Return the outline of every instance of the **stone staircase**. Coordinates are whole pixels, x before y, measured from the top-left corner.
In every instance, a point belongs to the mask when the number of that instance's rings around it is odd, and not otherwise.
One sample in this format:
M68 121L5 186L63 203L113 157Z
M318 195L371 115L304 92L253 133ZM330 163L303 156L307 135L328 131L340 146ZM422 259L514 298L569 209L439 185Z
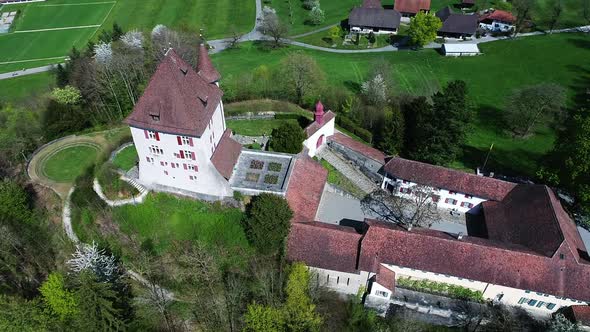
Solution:
M326 147L318 153L319 157L325 160L333 166L347 178L353 182L356 185L363 191L368 194L379 188L377 184L376 184L365 175L349 161L344 158L330 148Z

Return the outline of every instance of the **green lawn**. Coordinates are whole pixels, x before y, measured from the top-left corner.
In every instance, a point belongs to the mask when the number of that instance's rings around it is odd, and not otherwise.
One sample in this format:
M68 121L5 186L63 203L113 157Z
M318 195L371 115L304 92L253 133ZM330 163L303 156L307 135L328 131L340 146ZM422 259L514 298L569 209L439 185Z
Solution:
M254 27L255 7L255 0L241 1L239 5L230 0L197 0L193 1L179 0L164 1L156 0L121 0L117 1L69 0L50 0L43 2L4 6L0 11L13 11L18 10L22 12L13 27L14 32L0 35L0 73L35 67L51 63L60 63L72 47L82 48L103 29L111 29L113 23L117 22L126 30L138 29L149 33L156 24L163 24L175 29L187 31L197 34L202 29L205 37L211 39L229 36L235 30L241 33L249 32ZM28 32L18 32L21 31L89 26L85 28Z
M241 252L245 254L250 248L240 223L243 213L237 208L228 208L191 199L184 199L165 194L150 194L141 205L128 205L114 208L113 215L121 230L129 235L136 234L142 242L150 238L158 252L165 251L173 241L196 240L210 246L215 246L231 252Z
M290 122L291 123L298 124L297 120L293 119L261 119L257 120L226 120L227 127L233 130L237 134L247 136L255 136L270 135L273 129L278 128L281 124Z
M320 6L325 14L325 21L320 25L311 25L306 23L310 11L303 8L303 0L272 0L271 7L275 9L281 20L285 23L289 25L289 35L295 35L315 30L328 25L339 23L348 17L349 13L352 8L361 4L362 0L320 0Z
M125 171L129 170L136 165L137 160L138 156L135 146L132 145L125 148L118 153L113 160L113 164L117 167Z
M561 0L563 11L557 24L557 28L563 28L586 25L590 24L583 16L582 4L582 0ZM551 18L551 11L556 1L552 0L536 0L536 6L533 11L532 16L534 21L539 29L548 29L549 25L548 18Z
M50 91L50 90L54 83L55 79L52 74L48 72L44 73L29 75L10 79L0 80L0 102L13 103L26 102L29 97L34 98L38 97Z
M481 44L484 55L470 58L453 58L440 56L435 50L409 51L379 54L338 54L300 49L295 47L285 47L274 50L261 49L252 44L244 44L239 50L230 50L213 56L213 60L220 72L235 75L251 71L262 64L274 68L287 53L300 50L313 56L326 73L329 84L351 90L357 89L364 79L372 59L384 57L392 63L396 82L394 89L402 93L430 95L451 79L461 79L467 81L470 100L476 108L477 116L474 128L470 131L464 156L457 166L474 168L482 163L490 145L494 143L495 147L488 163L489 168L497 171L534 174L540 157L552 147L555 136L552 130L546 129L539 131L527 140L514 139L507 135L499 119L505 98L512 90L521 86L550 82L556 83L568 88L571 97L582 79L579 74L590 69L590 65L580 60L590 58L590 36L582 34L556 34L545 36L532 37Z
M296 39L297 41L313 45L337 49L357 49L380 48L391 44L390 35L375 35L375 43L371 44L369 42L368 35L360 35L358 43L347 44L343 45L344 38L340 37L341 38L332 39L330 35L329 31L322 31Z
M349 193L356 197L361 198L365 197L365 193L359 188L351 181L347 178L340 172L325 160L321 160L321 163L324 168L328 170L328 177L327 181L332 184Z
M91 165L97 159L97 150L95 147L87 146L76 146L63 149L51 156L44 162L43 169L43 173L50 179L57 182L70 182L76 179L83 172L85 168Z

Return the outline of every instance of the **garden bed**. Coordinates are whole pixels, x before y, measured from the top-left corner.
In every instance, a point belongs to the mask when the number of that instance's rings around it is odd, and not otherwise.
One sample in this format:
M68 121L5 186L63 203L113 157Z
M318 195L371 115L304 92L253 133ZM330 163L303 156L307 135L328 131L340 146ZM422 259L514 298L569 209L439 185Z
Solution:
M482 292L478 291L475 291L465 287L439 282L436 282L423 279L414 279L407 277L401 277L396 280L396 286L403 288L437 295L441 295L457 299L469 300L482 303L484 300Z
M281 163L271 162L268 165L268 170L271 171L276 172L280 172L282 168L282 164Z

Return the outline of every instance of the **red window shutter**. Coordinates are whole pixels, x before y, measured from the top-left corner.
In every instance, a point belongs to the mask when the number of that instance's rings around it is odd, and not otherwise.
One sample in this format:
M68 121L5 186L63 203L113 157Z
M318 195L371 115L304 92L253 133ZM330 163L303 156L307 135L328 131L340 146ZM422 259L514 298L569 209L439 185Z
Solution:
M146 139L149 139L148 131L146 130L144 130L144 134Z
M194 146L193 139L192 137L189 137L189 144L191 147Z
M177 136L177 139L178 145L182 145L182 140L180 136Z
M198 166L196 165L194 165L194 171L197 172L198 172Z
M180 150L180 158L184 159L185 158L184 153L184 151Z
M173 167L171 168L175 168L175 164L173 162L171 166Z
M188 169L187 164L184 163L183 166L186 171Z
M151 161L150 160L149 157L146 157L147 162Z
M191 152L191 158L192 160L196 160L195 153L193 152Z
M158 132L155 132L155 136L157 141L160 141L159 134Z

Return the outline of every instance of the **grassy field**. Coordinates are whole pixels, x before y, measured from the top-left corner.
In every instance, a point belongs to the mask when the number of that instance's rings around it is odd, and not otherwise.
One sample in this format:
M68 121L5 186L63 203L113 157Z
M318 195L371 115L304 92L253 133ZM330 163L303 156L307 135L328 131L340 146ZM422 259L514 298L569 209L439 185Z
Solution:
M113 164L117 167L125 171L129 170L136 165L137 160L138 156L135 146L132 145L125 148L118 153L113 160Z
M173 241L192 240L197 240L207 245L219 247L229 251L235 251L249 250L249 245L240 223L243 214L239 209L231 208L226 208L216 205L190 199L183 199L164 194L151 194L141 205L130 205L118 207L113 210L113 216L123 232L130 234L137 234L142 242L150 238L158 252L165 251Z
M570 96L579 88L580 73L590 69L590 65L580 60L590 58L590 36L582 34L555 34L482 44L483 56L468 58L450 58L440 56L435 50L409 51L380 54L337 54L307 50L302 51L313 56L326 73L329 84L356 91L364 79L372 60L382 57L390 61L394 69L393 75L396 82L394 89L399 92L423 95L430 95L451 79L461 79L467 81L470 100L478 113L474 128L470 131L464 157L456 166L474 168L482 163L491 144L496 144L488 164L489 168L508 173L535 174L540 157L552 147L555 136L552 130L544 128L528 139L514 139L504 132L504 125L499 121L506 96L517 87L548 82L557 83L567 88ZM240 50L230 50L214 56L213 60L221 72L235 75L252 70L262 64L271 67L275 67L286 54L301 49L293 47L286 47L274 50L261 49L252 44L244 44Z
M155 0L122 0L114 1L78 0L50 0L44 2L16 5L7 5L1 8L1 12L21 10L20 15L13 25L11 33L0 35L0 73L35 67L47 64L60 62L72 47L82 48L103 29L111 29L113 23L117 21L126 31L134 29L150 32L156 24L163 24L175 29L187 31L197 34L201 29L206 38L211 39L229 36L234 30L244 34L253 28L255 13L255 0L242 1L239 6L230 0L221 0L217 1L205 0L190 1L180 0L163 1Z
M46 72L38 74L24 76L10 79L0 80L0 103L14 103L25 102L30 97L38 97L50 91L50 90L54 83L55 79L51 73Z
M260 120L226 120L227 127L233 130L236 134L248 136L255 136L270 135L273 129L277 128L284 123L293 123L298 125L297 120L293 119L264 119Z
M44 174L50 179L57 182L71 182L87 167L91 165L97 158L97 149L90 146L77 146L66 148L57 152L46 160L43 169Z

